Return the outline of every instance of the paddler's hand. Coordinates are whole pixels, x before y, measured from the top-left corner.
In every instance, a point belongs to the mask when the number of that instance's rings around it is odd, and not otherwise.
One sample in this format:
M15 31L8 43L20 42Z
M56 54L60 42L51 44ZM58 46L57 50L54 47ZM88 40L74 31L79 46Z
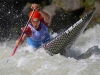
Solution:
M22 45L22 40L21 42L18 38L18 40L16 40L15 44L18 45Z
M34 3L35 4L31 4L31 9L37 11L41 10L40 9L38 4Z
M16 43L15 41L16 45L22 45L27 36L27 34L24 34L22 38L21 36L17 41L16 39Z

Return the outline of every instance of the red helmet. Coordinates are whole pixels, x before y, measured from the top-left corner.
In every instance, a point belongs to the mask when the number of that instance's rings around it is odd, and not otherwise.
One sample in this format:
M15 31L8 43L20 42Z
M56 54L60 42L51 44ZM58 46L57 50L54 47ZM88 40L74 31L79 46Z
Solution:
M32 18L29 20L34 21L38 21L39 19L39 22L42 18L40 13L36 11L35 12L34 10L32 15L32 11L31 11L28 16L30 17L28 18Z

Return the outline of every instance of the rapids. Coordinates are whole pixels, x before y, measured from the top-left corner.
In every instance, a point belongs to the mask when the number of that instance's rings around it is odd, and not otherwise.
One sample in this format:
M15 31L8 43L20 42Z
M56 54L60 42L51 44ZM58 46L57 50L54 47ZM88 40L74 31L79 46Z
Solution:
M100 75L100 42L100 25L98 24L94 26L94 27L87 30L82 34L81 34L73 45L70 50L69 56L68 58L59 54L53 55L55 56L51 56L42 48L40 48L37 50L36 51L30 47L25 44L27 43L25 43L21 46L19 46L14 56L10 57L11 54L13 50L14 46L15 40L3 42L4 43L0 43L0 75ZM81 56L80 60L76 60L78 59L76 58L84 53L87 55L85 56L89 55L85 53L87 53L87 51L91 53L89 56L84 58L85 54L84 56ZM8 62L6 61L9 60Z

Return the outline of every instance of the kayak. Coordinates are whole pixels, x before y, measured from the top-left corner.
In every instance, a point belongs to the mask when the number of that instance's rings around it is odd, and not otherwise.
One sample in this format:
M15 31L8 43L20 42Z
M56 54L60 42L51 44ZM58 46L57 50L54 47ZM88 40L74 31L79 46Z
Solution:
M51 55L58 54L59 53L63 55L68 54L68 51L76 40L81 33L83 33L83 32L89 23L92 18L95 11L95 9L94 9L92 10L88 13L88 14L83 17L78 21L75 23L70 27L66 30L60 34L52 40L49 42L43 45L43 47L47 52L48 53Z

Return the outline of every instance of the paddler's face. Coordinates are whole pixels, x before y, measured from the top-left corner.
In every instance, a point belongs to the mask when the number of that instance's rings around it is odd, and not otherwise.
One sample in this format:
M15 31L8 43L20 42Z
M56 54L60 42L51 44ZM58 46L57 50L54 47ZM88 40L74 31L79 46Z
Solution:
M35 20L31 21L32 25L35 29L39 29L38 28L40 24L40 20Z

